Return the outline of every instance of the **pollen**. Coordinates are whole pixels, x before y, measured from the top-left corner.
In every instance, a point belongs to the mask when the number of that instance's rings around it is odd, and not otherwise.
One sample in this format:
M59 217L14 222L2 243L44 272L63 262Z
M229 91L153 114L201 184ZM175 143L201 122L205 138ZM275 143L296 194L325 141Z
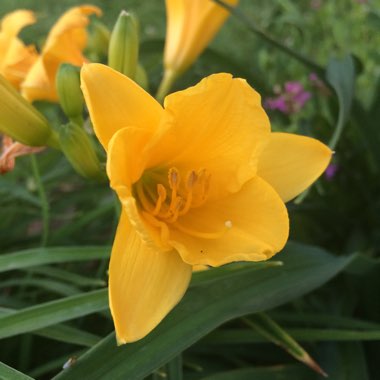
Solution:
M233 225L231 220L226 220L225 223L224 222L226 228L231 229Z

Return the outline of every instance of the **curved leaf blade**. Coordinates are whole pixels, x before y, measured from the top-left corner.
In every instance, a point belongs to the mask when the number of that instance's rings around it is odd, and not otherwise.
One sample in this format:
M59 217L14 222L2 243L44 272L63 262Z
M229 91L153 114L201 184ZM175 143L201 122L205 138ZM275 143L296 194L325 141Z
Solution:
M346 267L353 257L335 257L318 248L289 243L279 258L284 261L284 266L258 270L254 265L252 271L244 270L242 274L237 271L235 276L230 276L226 279L222 276L206 286L193 286L187 293L182 301L164 320L160 325L145 338L137 342L120 347L116 346L115 335L111 334L80 358L76 365L55 377L60 380L68 379L72 380L81 379L86 377L95 380L111 378L115 380L128 378L137 380L142 379L154 370L160 367L205 335L226 321L243 315L266 310L287 302L304 294L325 283Z

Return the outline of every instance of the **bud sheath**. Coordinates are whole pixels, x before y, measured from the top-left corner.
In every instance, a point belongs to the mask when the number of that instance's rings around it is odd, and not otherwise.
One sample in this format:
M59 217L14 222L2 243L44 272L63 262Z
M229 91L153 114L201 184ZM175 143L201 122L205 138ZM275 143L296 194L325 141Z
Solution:
M58 148L59 146L58 140L56 134L49 124L45 117L23 98L11 84L0 75L0 132L5 134L23 144L31 146L43 146L47 145Z
M101 165L96 154L95 150L89 137L83 128L73 123L69 123L66 125L61 126L59 135L61 147L66 157L76 171L83 177L98 180L103 180L105 177L105 173L101 170Z
M139 46L138 23L135 17L125 11L122 11L119 16L111 35L109 47L109 55L108 62L109 66L132 79L135 79L138 61Z
M67 63L65 63L60 65L56 79L56 85L60 104L65 114L71 121L81 125L83 124L83 110L84 102L83 95L80 88L80 68Z

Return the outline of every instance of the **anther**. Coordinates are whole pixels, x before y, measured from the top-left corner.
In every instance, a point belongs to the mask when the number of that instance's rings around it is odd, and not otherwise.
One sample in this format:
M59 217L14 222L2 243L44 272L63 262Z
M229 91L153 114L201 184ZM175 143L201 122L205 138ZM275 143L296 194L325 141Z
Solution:
M179 172L177 168L171 167L168 172L168 177L169 185L171 189L175 189L179 187L178 186L180 182L180 176Z
M198 177L195 171L193 170L189 172L187 176L187 182L186 180L187 189L190 190L192 189L194 185L197 181Z

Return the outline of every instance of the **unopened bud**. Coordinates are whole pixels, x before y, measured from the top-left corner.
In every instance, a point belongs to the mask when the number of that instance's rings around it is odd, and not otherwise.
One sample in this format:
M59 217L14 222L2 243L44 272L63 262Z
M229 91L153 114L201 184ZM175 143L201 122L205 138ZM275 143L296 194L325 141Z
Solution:
M92 61L96 62L107 56L110 38L110 32L108 28L101 22L95 19L90 25L89 34L88 32L89 37L87 45L88 54L86 55L89 57L93 57Z
M60 65L56 78L56 85L60 104L65 114L71 121L81 125L83 124L83 110L84 102L83 95L80 88L80 68L67 63L65 63Z
M123 10L120 14L111 34L109 49L108 63L110 67L122 73L132 79L135 79L138 61L139 46L138 23L135 17Z
M57 148L59 147L58 139L56 134L49 124L46 118L24 99L10 83L0 75L0 132L5 134L17 141L29 146L49 146Z
M147 91L149 90L149 80L146 71L142 65L140 64L138 64L136 72L135 80L137 84Z
M73 123L68 123L68 124L61 126L59 136L62 150L66 157L78 174L86 178L98 180L100 181L105 179L105 174L102 168L91 140L83 128Z

